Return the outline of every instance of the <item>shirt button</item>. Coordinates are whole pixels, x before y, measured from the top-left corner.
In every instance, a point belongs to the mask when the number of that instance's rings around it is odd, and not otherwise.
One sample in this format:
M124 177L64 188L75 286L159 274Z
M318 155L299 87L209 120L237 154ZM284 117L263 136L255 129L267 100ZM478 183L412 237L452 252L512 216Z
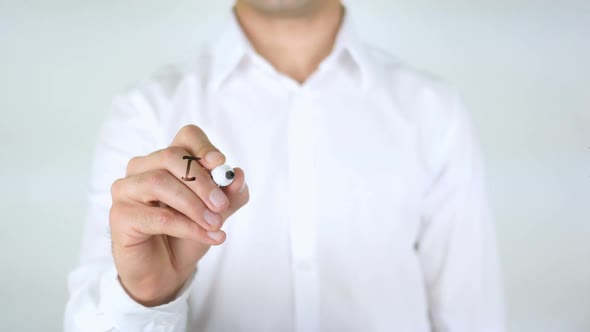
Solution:
M300 260L296 262L296 269L300 271L306 272L311 271L312 267L310 263L308 261L302 260Z

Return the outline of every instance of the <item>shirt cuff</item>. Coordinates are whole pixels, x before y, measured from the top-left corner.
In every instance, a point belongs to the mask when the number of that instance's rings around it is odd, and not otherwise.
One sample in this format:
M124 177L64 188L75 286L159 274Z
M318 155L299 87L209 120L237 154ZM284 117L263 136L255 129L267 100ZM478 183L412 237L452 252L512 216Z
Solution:
M112 321L113 326L119 331L127 331L132 332L136 331L165 332L181 332L186 331L188 310L188 299L194 278L195 272L187 281L175 299L171 302L155 307L146 307L134 301L124 290L118 279L118 274L115 267L113 266L103 273L100 284L101 301L99 305L99 310Z

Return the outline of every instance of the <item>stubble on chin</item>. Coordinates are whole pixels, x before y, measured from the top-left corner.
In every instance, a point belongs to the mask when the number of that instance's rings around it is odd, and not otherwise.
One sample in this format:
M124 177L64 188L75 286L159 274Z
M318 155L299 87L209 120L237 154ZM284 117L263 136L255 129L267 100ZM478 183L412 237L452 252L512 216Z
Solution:
M307 15L313 12L328 0L240 0L246 3L251 7L258 11L267 15L287 17L294 17Z

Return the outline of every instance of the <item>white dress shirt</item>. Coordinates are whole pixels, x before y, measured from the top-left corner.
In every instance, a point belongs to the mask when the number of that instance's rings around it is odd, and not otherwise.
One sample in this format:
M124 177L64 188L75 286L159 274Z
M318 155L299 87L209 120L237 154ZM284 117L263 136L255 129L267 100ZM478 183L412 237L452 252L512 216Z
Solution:
M253 50L233 16L225 30L190 63L169 68L115 99L100 135L91 183L90 202L83 240L80 265L69 277L70 296L65 313L66 331L274 331L287 332L336 331L458 332L503 331L502 301L495 237L486 197L481 154L469 119L455 91L442 82L412 68L380 50L359 40L346 17L334 48L315 73L302 85L279 73ZM111 254L109 232L110 186L115 179L124 177L127 160L168 146L179 129L185 124L197 124L227 157L229 165L243 167L250 190L250 202L226 221L227 242L211 249L197 265L197 271L173 302L148 309L131 300L118 282Z

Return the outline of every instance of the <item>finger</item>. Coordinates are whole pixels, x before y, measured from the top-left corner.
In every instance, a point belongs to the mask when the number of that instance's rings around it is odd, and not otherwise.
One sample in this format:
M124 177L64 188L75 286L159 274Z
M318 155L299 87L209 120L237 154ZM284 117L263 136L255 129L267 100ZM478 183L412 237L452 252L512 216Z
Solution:
M113 241L125 246L132 246L142 242L155 235L166 235L181 239L190 240L210 245L222 244L225 239L225 233L222 231L209 232L204 229L184 215L170 208L164 207L140 205L136 205L127 203L116 203L111 209L110 224L113 236Z
M190 156L190 152L181 147L176 146L160 150L143 157L137 157L130 160L127 167L127 175L140 174L156 169L165 169L179 179L201 199L211 211L218 213L226 209L229 204L229 199L221 189L213 181L209 172L198 164L183 158L186 156Z
M240 167L234 168L235 177L233 183L223 189L226 194L229 198L230 204L228 208L224 211L220 213L223 219L226 220L230 216L236 211L245 205L249 200L249 189L246 181L244 172Z
M170 146L178 146L188 150L191 156L201 158L198 162L203 166L209 170L211 170L220 165L225 163L226 157L212 144L207 136L202 129L194 125L187 125L181 128L173 140Z
M157 169L124 178L116 181L112 187L112 195L114 200L121 200L129 202L140 202L146 204L150 204L154 202L161 202L181 213L188 217L205 229L211 231L219 230L223 220L220 214L210 211L200 198L188 187L166 170L161 169Z

